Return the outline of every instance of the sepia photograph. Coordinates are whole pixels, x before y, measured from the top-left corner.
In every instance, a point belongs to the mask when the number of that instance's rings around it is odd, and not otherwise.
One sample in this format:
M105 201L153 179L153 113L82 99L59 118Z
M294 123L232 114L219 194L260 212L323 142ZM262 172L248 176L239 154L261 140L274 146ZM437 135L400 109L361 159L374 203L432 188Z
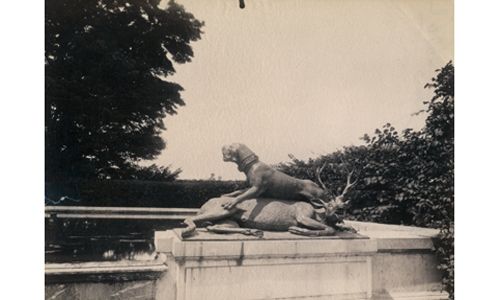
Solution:
M454 0L44 0L44 299L144 299L159 300L236 299L455 300L455 143Z

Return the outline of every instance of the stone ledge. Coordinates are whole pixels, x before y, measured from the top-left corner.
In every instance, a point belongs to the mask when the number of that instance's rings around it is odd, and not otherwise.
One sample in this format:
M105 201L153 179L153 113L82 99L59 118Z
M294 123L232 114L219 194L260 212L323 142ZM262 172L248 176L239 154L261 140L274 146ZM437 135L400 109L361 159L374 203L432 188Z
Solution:
M156 232L155 239L156 251L164 253L170 253L177 259L202 259L214 260L218 259L259 258L286 257L303 257L332 256L345 254L350 256L357 255L365 255L376 252L377 248L377 242L366 238L358 239L330 239L308 238L291 239L287 240L281 239L265 239L237 240L232 237L228 237L224 241L223 236L217 240L198 240L182 241L176 233L172 231Z
M448 293L439 291L424 291L422 292L382 292L374 293L372 300L448 300Z
M345 232L340 231L332 236L305 236L289 233L291 232L263 231L263 237L258 237L251 235L246 235L235 233L221 234L217 234L210 232L208 232L206 228L197 228L195 232L192 236L185 238L181 238L181 228L174 228L173 230L176 234L178 238L186 242L197 241L244 241L251 240L255 241L272 240L341 240L364 239L368 239L368 237L357 233Z
M345 223L355 228L361 233L369 233L370 236L377 237L389 236L394 237L413 237L430 238L434 237L439 233L438 229L409 226L368 222L354 221L346 220Z
M397 253L406 252L425 252L432 251L433 247L433 243L432 239L438 235L439 230L435 229L387 224L381 224L369 222L350 221L346 221L347 224L355 228L361 234L377 241L377 251L382 253L385 252L393 252Z
M216 234L208 232L204 229L197 229L196 235L184 240L180 239L180 228L169 231L155 232L155 244L157 252L170 252L176 257L183 257L196 259L201 257L213 259L222 258L249 257L272 257L277 255L296 256L337 255L344 253L359 254L374 252L387 253L402 253L406 252L419 253L432 252L433 246L432 238L438 234L439 230L433 229L352 221L346 221L347 224L352 226L358 230L359 235L348 233L339 233L339 236L323 237L308 237L296 235L286 232L265 232L262 239L252 236L247 236L239 234Z
M159 278L167 269L164 258L152 261L127 261L105 262L66 263L50 263L45 265L45 279L46 283L90 282L119 281L153 280Z

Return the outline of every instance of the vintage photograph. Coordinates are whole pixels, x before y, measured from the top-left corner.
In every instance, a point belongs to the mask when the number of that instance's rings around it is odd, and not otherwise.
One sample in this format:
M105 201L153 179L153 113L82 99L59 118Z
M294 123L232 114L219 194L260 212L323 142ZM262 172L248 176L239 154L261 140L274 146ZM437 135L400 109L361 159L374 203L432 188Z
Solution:
M454 0L45 0L45 90L44 167L45 205L45 299L165 299L172 300L221 299L454 300L454 286L455 113L454 102Z

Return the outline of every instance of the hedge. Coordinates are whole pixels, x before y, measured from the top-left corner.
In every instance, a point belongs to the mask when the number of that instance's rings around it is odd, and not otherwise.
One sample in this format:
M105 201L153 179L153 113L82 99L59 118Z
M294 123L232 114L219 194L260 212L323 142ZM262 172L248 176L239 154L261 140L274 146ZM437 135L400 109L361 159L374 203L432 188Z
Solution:
M116 206L139 207L174 207L197 208L210 199L246 186L244 181L187 180L180 180L172 182L163 182L132 180L77 180L69 182L45 183L46 197L46 205L83 206Z

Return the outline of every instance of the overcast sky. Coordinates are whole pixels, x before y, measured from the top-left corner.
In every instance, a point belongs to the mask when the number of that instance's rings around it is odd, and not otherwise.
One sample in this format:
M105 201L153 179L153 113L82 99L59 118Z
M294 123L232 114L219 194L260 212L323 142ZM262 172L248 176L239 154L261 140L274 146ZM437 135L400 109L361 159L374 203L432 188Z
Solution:
M446 0L246 0L246 9L239 9L237 0L176 0L205 24L201 40L193 44L195 56L191 63L176 66L177 74L168 79L181 84L185 90L182 95L187 105L180 108L177 115L166 117L167 130L162 134L168 145L154 163L183 169L180 179L208 179L212 173L225 179L244 179L243 174L238 172L236 166L222 161L221 148L223 144L235 142L245 143L258 154L262 161L273 163L289 160L289 152L302 159L329 153L344 146L361 143L359 137L390 121L397 129L422 127L425 116L410 116L423 107L422 101L430 99L431 92L422 88L435 75L434 70L443 66L453 58L453 1Z

